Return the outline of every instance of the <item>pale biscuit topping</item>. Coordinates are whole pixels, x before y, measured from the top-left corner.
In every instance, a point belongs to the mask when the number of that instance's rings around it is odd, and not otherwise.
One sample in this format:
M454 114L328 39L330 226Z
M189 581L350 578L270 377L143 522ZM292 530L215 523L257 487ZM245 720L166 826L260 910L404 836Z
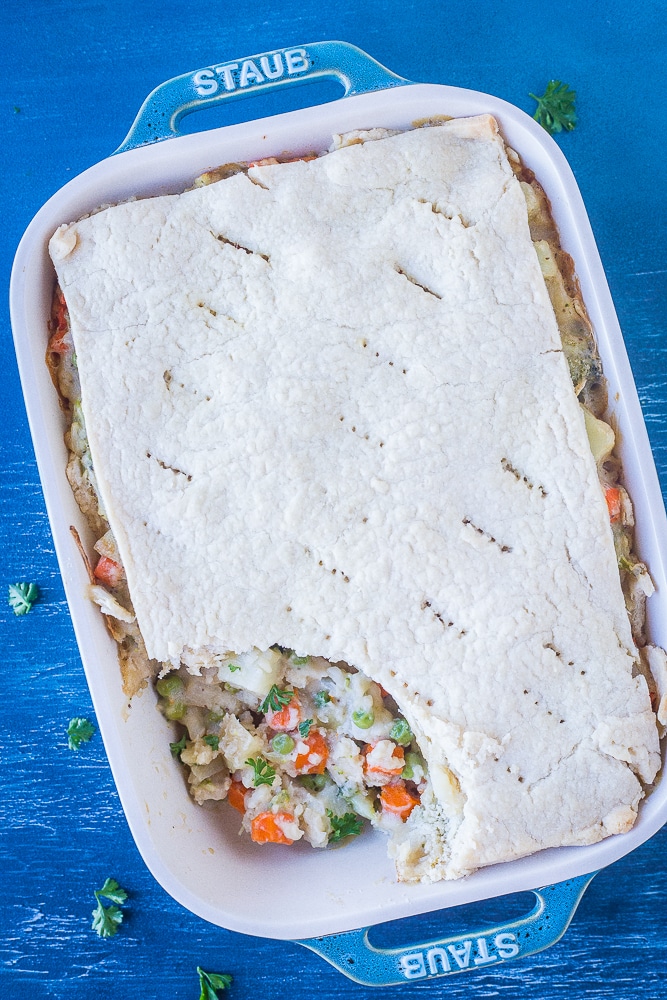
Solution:
M594 841L632 825L640 797L659 767L657 732L644 677L633 675L636 653L623 600L606 506L528 226L525 200L492 119L482 116L348 146L309 162L267 164L186 193L120 205L76 223L76 240L62 226L52 241L52 255L69 307L91 453L101 497L122 557L137 617L150 657L178 662L183 651L268 649L274 643L308 654L349 662L380 683L399 703L444 791L428 811L437 833L416 810L397 860L402 877L450 878L546 847Z

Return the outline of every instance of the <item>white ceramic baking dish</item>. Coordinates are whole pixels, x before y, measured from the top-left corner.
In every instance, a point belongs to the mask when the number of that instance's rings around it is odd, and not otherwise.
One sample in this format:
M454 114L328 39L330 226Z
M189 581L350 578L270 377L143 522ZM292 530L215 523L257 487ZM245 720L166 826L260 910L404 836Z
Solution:
M214 924L251 935L301 940L357 981L379 985L486 967L547 947L562 934L592 873L620 858L654 834L667 819L667 786L662 782L644 802L634 830L588 847L550 850L519 861L484 869L460 881L427 885L397 885L381 834L369 834L339 849L260 847L238 837L234 811L210 812L193 804L168 748L170 734L149 689L129 705L123 694L115 649L97 609L84 596L88 578L69 529L74 524L84 539L89 536L66 479L63 418L44 361L48 319L55 278L47 253L47 241L59 224L75 220L104 203L183 190L201 172L224 162L327 149L332 132L375 126L402 128L431 115L466 116L489 112L496 116L504 135L547 190L565 248L572 256L598 340L621 444L625 475L637 511L637 550L649 566L657 591L648 603L651 640L667 646L665 559L666 519L659 484L625 348L585 209L571 170L555 142L526 113L490 95L446 86L414 84L395 76L358 49L341 42L319 42L212 65L163 84L147 99L126 141L115 154L72 180L47 202L29 226L17 252L11 283L11 316L26 405L61 572L100 729L129 826L145 862L161 885L184 906ZM384 921L543 886L533 911L520 921L406 949L374 950L368 943L365 928ZM178 118L202 106L322 78L338 79L346 95L333 103L196 134L178 136Z

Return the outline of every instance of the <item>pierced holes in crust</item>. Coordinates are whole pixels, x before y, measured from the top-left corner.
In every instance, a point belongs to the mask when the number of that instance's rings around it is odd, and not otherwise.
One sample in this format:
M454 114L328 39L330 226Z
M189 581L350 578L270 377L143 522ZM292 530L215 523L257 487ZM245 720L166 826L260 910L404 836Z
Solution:
M497 547L502 553L512 553L512 547L498 542L496 538L484 529L475 524L470 518L464 517L462 520L462 524L466 526L470 526L475 532Z
M535 489L543 498L547 496L547 492L542 485L533 483L528 477L520 472L506 457L501 458L501 465L504 470L509 473L515 478L517 482L523 483L529 490Z
M266 263L270 262L270 258L268 254L261 253L260 251L254 250L227 238L221 234L216 235L211 233L215 238L218 241L224 245L228 245L237 250L242 251L248 255L261 257Z
M406 271L399 265L395 263L394 269L398 274L404 277L412 284L439 300L442 300L442 296L427 286L421 283Z
M187 473L176 467L170 465L157 458L151 453L147 451L145 456L150 460L155 461L160 468L166 471L170 471L185 478L188 482L192 482L192 475Z

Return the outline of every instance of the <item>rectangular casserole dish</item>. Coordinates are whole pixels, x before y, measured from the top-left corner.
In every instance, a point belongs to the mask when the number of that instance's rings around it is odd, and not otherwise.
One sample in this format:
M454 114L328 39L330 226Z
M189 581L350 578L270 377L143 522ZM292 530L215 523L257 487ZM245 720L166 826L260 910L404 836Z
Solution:
M526 114L490 95L444 86L412 84L388 72L364 54L342 43L317 43L212 66L164 84L148 98L119 154L97 164L62 188L35 217L18 248L11 285L12 324L29 420L62 576L97 717L118 790L135 841L150 871L175 899L206 920L238 932L285 939L337 934L384 921L565 881L569 883L563 914L572 912L590 873L616 860L652 836L667 819L667 793L660 783L643 803L633 831L584 848L561 848L478 872L462 881L422 885L397 885L380 834L370 834L340 850L257 848L237 838L234 817L207 812L193 803L169 752L166 722L156 710L153 690L147 690L129 706L122 690L116 650L97 608L85 598L87 576L69 529L73 524L86 542L87 530L65 476L64 423L44 360L48 322L55 277L47 252L48 239L61 223L72 221L104 204L184 190L200 173L221 163L328 148L331 133L371 127L407 128L428 116L494 114L505 139L537 177L549 197L564 249L572 256L603 361L627 485L637 513L636 549L648 566L657 591L648 603L648 630L653 643L667 645L664 542L667 525L658 480L623 341L581 197L569 167L554 141ZM345 85L346 97L330 104L197 134L177 136L178 118L202 105L333 76ZM403 960L397 981L463 969L457 959ZM500 941L492 958L484 959L485 943L464 966L475 967L539 949ZM280 914L267 911L265 898L281 898Z

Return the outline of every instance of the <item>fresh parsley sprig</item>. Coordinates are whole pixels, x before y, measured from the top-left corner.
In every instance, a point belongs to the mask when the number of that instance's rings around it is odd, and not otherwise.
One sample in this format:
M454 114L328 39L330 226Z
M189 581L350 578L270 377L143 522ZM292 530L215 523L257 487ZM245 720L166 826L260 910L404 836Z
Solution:
M100 890L96 890L94 894L98 903L92 914L92 928L101 937L111 937L116 934L123 919L123 913L120 907L128 898L127 892L121 888L115 879L107 878ZM106 906L101 902L102 898L109 900L114 905Z
M355 836L361 833L363 826L363 821L353 812L346 813L342 816L335 815L331 810L327 809L326 812L332 827L332 832L329 838L330 843L337 842L349 836Z
M261 758L254 759L250 758L245 761L246 765L251 766L254 772L253 783L255 788L265 785L272 786L276 773L275 769L266 761Z
M197 969L201 991L199 1000L218 1000L218 995L217 991L227 989L231 984L232 980L232 976L228 974L208 973L198 966Z
M70 720L67 728L68 746L70 750L77 751L82 743L88 742L92 737L95 731L95 727L87 718L81 717L75 717Z
M287 689L281 689L274 683L271 687L266 697L260 706L259 710L265 714L270 710L277 713L282 708L290 704L294 696L294 691Z
M551 80L547 85L545 92L540 98L531 92L530 97L537 101L538 105L533 117L547 131L552 135L563 130L570 131L574 129L577 123L577 118L575 108L576 92L570 89L568 85L557 80Z
M39 588L35 583L23 582L18 582L13 584L9 584L8 591L8 603L13 608L15 615L22 616L28 613L39 598Z

